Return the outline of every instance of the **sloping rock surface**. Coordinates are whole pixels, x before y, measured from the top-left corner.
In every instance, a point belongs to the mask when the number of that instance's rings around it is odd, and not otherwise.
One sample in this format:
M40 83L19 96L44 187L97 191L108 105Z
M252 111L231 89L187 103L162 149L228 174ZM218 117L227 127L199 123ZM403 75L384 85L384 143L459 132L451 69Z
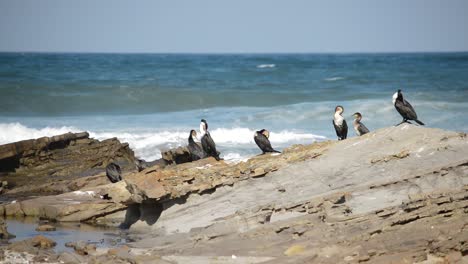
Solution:
M385 263L403 260L413 262L449 257L466 258L468 215L468 142L466 134L444 131L405 124L400 126L382 129L366 135L339 142L326 142L306 147L294 147L279 156L263 155L233 166L222 163L211 163L187 169L185 164L164 170L147 170L127 178L133 202L162 204L162 210L150 227L147 222L137 221L131 228L151 229L153 233L132 246L137 247L148 247L150 251L179 263L189 259L201 258L201 263L209 261L208 256L250 256L271 258L271 263L326 262L330 263L375 261Z
M124 254L130 263L139 257L172 263L363 263L435 263L439 262L460 263L468 261L468 142L466 134L404 124L397 127L386 128L342 141L327 141L305 146L293 146L282 153L256 156L246 162L231 164L209 158L194 162L167 166L154 166L126 176L122 182L80 190L91 195L78 198L71 193L6 204L0 208L6 214L40 215L61 221L93 221L104 224L110 219L133 231L142 231Z

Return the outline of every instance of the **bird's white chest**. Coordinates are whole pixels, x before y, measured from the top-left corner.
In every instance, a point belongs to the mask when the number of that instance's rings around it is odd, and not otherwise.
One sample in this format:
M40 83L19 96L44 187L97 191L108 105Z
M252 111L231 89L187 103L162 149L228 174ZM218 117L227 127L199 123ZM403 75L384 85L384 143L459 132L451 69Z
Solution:
M335 114L334 117L334 121L337 126L342 126L344 119L340 114Z
M395 105L397 97L398 97L398 93L397 92L395 93L394 94L392 98L392 101L394 105Z

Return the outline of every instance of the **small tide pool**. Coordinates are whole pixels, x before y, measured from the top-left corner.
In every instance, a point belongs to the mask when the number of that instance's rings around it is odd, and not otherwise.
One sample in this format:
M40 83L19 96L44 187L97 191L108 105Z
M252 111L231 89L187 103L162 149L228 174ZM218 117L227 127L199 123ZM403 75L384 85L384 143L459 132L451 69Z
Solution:
M55 241L57 244L54 249L56 252L71 251L74 249L64 246L68 242L85 241L85 242L94 244L98 247L106 248L115 247L128 243L127 233L120 229L116 228L95 226L83 223L46 223L57 228L55 231L36 231L36 227L44 223L38 219L32 218L27 218L15 219L6 218L5 221L7 225L8 232L16 236L15 238L9 240L10 243L34 237L38 235L42 235Z

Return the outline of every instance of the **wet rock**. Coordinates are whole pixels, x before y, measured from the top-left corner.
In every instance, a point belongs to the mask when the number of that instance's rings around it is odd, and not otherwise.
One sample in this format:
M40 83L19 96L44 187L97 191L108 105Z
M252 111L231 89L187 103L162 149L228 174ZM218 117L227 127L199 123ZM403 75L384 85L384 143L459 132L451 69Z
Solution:
M33 247L37 247L41 249L48 249L56 246L56 242L54 241L53 240L41 235L39 235L34 237L30 240Z
M87 243L83 241L78 241L76 242L68 242L64 245L67 247L70 247L74 249L77 254L82 255L90 255L95 254L96 250L96 245L94 244Z
M35 230L38 231L55 231L56 229L56 227L49 225L48 225L44 224L46 225L41 225L36 228Z
M39 235L32 238L27 239L10 244L7 248L14 251L19 252L28 252L33 253L38 256L38 250L46 250L55 247L56 243L56 242L51 239L41 235Z
M7 225L4 219L0 218L0 239L10 239L16 237L16 236L8 232L7 227Z
M63 252L58 256L58 260L60 263L77 264L85 263L87 262L85 258L82 256L78 254L71 252Z

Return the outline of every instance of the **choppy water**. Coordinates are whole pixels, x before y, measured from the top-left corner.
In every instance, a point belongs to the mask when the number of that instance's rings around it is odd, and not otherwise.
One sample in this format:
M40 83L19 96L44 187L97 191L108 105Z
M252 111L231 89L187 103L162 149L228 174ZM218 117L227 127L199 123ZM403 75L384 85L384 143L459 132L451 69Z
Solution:
M392 95L398 89L402 89L407 100L413 104L420 118L427 126L468 132L468 53L392 54L354 54L228 55L84 54L0 54L0 144L24 139L75 131L90 130L91 136L101 139L115 136L129 143L140 157L147 159L159 158L161 149L186 144L189 129L197 129L201 118L208 120L212 136L225 158L236 160L260 153L253 140L253 131L265 128L272 132L270 138L274 147L281 149L295 143L305 143L335 137L331 121L335 105L345 106L345 118L351 123L351 115L358 111L364 115L363 122L372 130L398 123L401 119L391 103Z

